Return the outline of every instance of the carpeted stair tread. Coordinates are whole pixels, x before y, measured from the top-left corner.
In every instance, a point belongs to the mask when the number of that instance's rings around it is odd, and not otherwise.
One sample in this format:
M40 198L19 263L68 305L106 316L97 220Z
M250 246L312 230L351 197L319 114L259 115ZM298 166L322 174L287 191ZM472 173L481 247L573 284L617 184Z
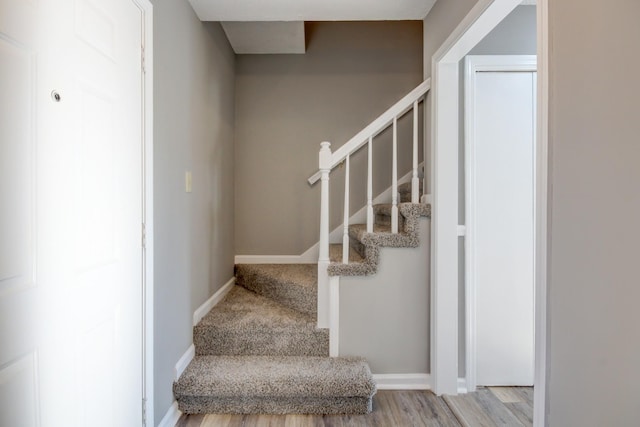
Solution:
M349 236L363 243L368 239L375 238L381 241L384 237L384 246L395 247L404 247L407 245L408 239L405 232L399 227L398 233L391 233L391 224L374 224L373 229L373 233L367 233L366 224L353 224L349 226Z
M239 286L234 286L224 299L209 312L194 328L194 343L197 355L282 355L323 356L328 355L329 330L316 328L316 318L311 315L286 307L271 299L260 295Z
M330 262L342 262L343 252L343 244L330 244ZM359 263L364 262L364 258L351 246L349 249L349 263Z
M262 413L267 414L300 413L328 414L343 413L370 413L372 397L375 393L376 387L366 360L360 358L232 356L197 356L174 384L174 393L179 403L180 410L186 413Z
M237 284L295 310L315 316L317 312L317 264L237 264L236 269L236 284Z
M379 251L381 247L417 247L419 243L419 217L431 217L431 206L427 204L398 203L399 216L405 217L401 225L399 221L399 233L391 233L391 224L374 223L373 233L367 233L366 224L353 224L349 226L349 235L351 239L351 245L365 258L363 263L344 264L337 262L331 263L328 267L329 276L358 276L376 274L379 258ZM383 205L377 205L377 209L388 209Z

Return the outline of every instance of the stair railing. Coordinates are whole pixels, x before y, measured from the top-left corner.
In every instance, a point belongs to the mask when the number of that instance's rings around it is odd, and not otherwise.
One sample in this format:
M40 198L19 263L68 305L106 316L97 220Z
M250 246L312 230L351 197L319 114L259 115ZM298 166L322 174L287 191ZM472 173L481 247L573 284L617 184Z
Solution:
M334 168L344 162L345 168L343 241L342 263L349 264L349 200L350 178L350 157L367 144L368 149L367 168L367 204L366 208L367 220L366 226L369 233L373 232L374 217L373 204L373 175L372 160L373 138L391 126L393 127L392 156L392 188L391 233L398 233L398 172L397 167L398 151L398 119L413 109L413 156L411 186L411 203L419 203L418 150L418 111L419 103L423 101L430 88L430 78L419 85L334 152L330 150L331 142L322 142L319 154L319 170L307 180L311 186L321 180L321 205L318 274L318 327L329 327L329 279L327 268L330 262L329 251L329 175Z

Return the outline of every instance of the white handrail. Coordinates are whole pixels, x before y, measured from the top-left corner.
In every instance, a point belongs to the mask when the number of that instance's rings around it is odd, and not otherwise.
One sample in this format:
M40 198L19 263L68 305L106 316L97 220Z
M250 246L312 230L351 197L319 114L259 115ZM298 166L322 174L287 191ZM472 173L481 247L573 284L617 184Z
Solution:
M401 116L408 111L413 108L414 102L418 100L428 92L430 88L430 79L427 79L415 88L395 104L377 118L334 152L332 153L330 167L332 169L343 161L346 157L359 149L367 143L370 137L374 137L388 127L394 119ZM320 179L321 173L318 171L308 178L309 185L313 185Z

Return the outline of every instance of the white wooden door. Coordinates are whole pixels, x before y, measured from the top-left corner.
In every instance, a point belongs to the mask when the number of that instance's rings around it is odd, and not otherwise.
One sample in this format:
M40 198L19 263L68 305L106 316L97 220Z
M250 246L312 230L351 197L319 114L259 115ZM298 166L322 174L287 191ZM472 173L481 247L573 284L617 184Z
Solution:
M142 161L141 10L130 0L0 0L0 206L0 409L0 426L133 426L142 424Z
M494 57L488 60L490 66L483 68L483 57L473 57L475 68L470 79L467 132L467 220L469 233L467 237L468 276L467 286L472 288L468 295L472 309L468 311L468 325L475 341L471 343L471 351L475 350L475 366L471 366L471 373L476 375L476 385L533 385L534 360L534 161L536 76L535 61L525 60L525 65L515 66L513 57Z

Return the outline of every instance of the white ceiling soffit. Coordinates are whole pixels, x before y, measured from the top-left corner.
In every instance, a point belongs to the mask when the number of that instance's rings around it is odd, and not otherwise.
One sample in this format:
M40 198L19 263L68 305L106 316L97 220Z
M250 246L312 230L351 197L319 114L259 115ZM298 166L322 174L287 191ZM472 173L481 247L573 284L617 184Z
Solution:
M189 0L193 8L201 21L336 21L385 20L422 20L428 13L436 0L267 0Z
M305 29L303 21L295 21L293 22L222 22L222 26L235 53L240 54L301 54L305 53Z

